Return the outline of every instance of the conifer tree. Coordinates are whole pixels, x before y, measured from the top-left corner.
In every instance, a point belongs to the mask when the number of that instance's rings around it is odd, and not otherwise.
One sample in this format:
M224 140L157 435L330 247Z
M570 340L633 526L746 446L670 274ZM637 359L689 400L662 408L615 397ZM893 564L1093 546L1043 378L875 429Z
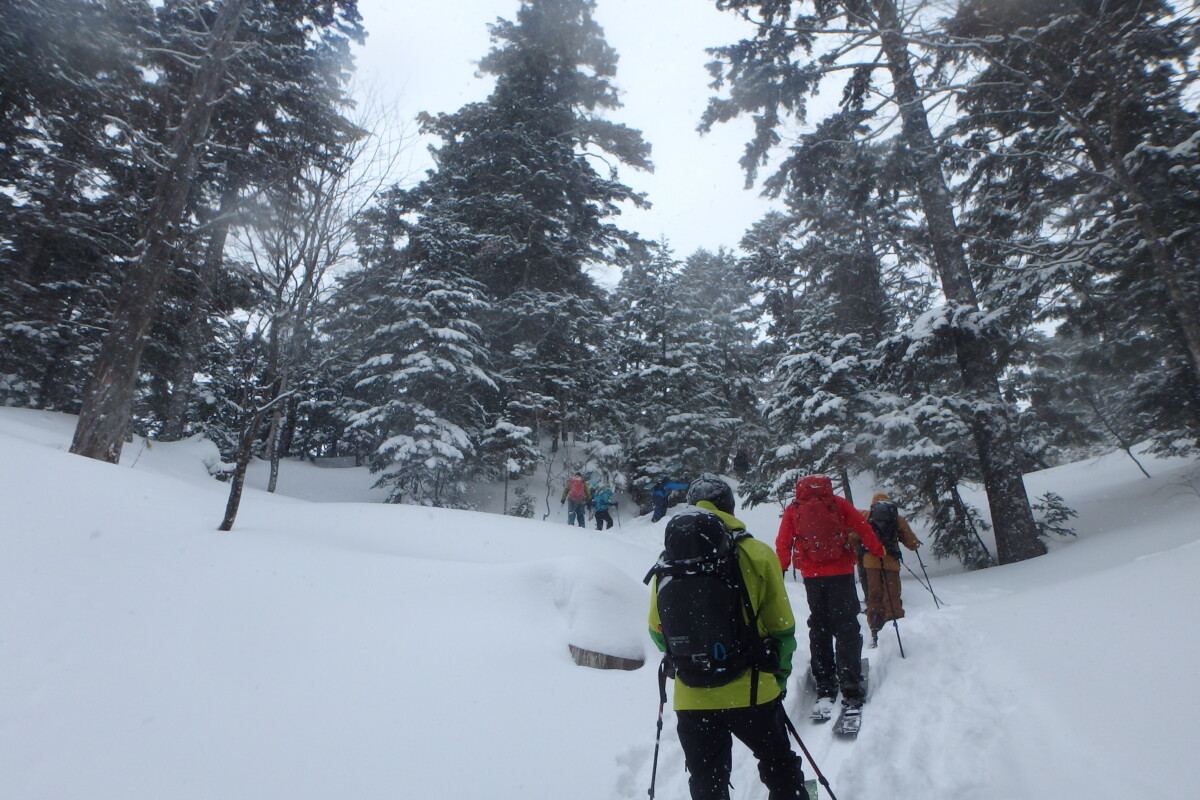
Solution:
M616 382L629 409L625 427L630 485L643 490L664 474L681 478L707 471L726 472L747 434L747 422L757 417L754 377L756 373L749 316L749 286L732 276L737 263L729 253L699 251L681 264L674 260L665 242L654 247L650 258L628 270L617 290L613 329L622 369Z
M513 21L501 20L490 27L494 46L480 62L481 73L495 78L495 87L488 99L449 113L422 116L422 131L442 142L433 151L436 166L425 181L404 196L405 213L447 219L474 238L461 266L482 284L493 306L482 322L508 407L523 413L512 421L561 436L587 422L576 418L605 377L591 354L599 342L602 295L585 269L592 263L624 264L642 241L612 223L621 202L646 203L642 197L619 181L617 165L649 170L649 148L638 132L600 116L620 104L613 84L618 59L593 17L594 0L524 0Z
M826 75L844 71L850 74L843 97L844 110L867 112L866 98L877 89L876 69L886 72L910 171L924 221L932 263L949 307L965 417L969 422L982 470L1002 563L1017 561L1046 552L1039 540L1018 464L1013 411L1000 393L998 365L959 234L942 161L927 114L920 60L913 56L909 25L921 17L915 8L889 0L817 0L807 14L807 4L780 3L769 0L716 0L717 6L749 15L756 22L755 35L734 45L714 49L716 87L730 85L729 97L712 99L703 119L705 129L743 113L755 114L755 134L741 162L752 180L780 138L778 129L788 117L805 118L805 95L815 90ZM847 65L842 61L864 46L876 51ZM821 55L811 55L818 37L823 37Z
M777 183L787 202L788 213L767 218L744 242L752 254L744 262L756 288L763 292L772 336L765 406L774 446L765 452L747 489L755 501L789 497L797 476L821 471L841 478L844 492L849 492L848 475L875 466L869 426L863 421L894 409L889 402L879 409L880 399L893 389L876 350L893 332L898 319L908 317L927 302L928 291L911 278L916 239L905 218L913 200L905 194L902 161L893 143L864 143L853 139L854 113L846 113L822 124L795 147L788 159L787 180Z
M117 276L113 261L126 260L137 237L130 154L121 144L111 120L135 116L146 99L146 84L138 70L145 32L155 27L150 3L103 4L81 0L15 0L0 5L0 185L6 188L0 195L0 394L8 401L56 410L75 410L87 363L95 353Z
M325 88L336 87L346 78L335 66L348 53L346 38L360 34L353 0L247 5L239 1L171 0L165 3L80 3L52 0L43 16L50 36L57 30L62 41L45 49L50 64L63 63L68 105L46 92L40 141L77 150L77 157L61 162L76 173L59 184L72 189L23 235L12 276L24 286L15 298L31 329L54 331L64 317L85 334L71 339L56 335L39 381L46 401L71 407L80 399L74 374L87 367L91 374L74 450L114 460L147 376L141 358L148 344L158 350L148 362L151 389L164 396L164 373L173 360L165 354L184 345L169 329L153 329L159 307L172 304L174 291L205 297L183 273L191 272L212 284L199 256L221 237L192 236L196 218L211 223L224 178L241 189L245 177L231 178L228 166L244 152L243 163L269 163L253 145L274 136L273 120L302 119L303 123L279 126L296 135L303 125L325 121L329 115L307 114L330 97L315 86L327 77ZM79 210L84 199L94 213L82 232L94 225L105 234L92 240L88 260L97 267L83 280L57 278L82 265L58 247L54 226ZM305 146L275 143L301 162L322 148L311 127ZM38 99L38 92L16 84L6 93L17 105ZM84 124L60 128L51 120L63 108ZM19 3L3 11L18 23L30 4ZM18 192L35 188L27 179L12 186ZM252 21L246 29L239 28L244 13ZM165 402L147 406L162 414ZM238 42L239 31L253 31ZM31 78L15 70L18 81ZM314 91L294 91L300 84Z
M489 365L483 330L477 322L489 308L482 285L463 273L467 257L477 240L453 220L428 216L410 224L399 219L384 206L369 215L363 236L393 238L396 234L390 224L400 222L407 244L401 252L370 248L387 256L344 278L336 303L338 310L324 334L348 348L345 359L351 366L346 377L355 385L347 400L348 436L366 450L373 471L382 474L377 484L389 488L391 502L462 508L467 483L479 468L478 447L490 421L488 413L497 385Z
M143 219L143 233L137 253L124 276L111 319L84 396L70 452L114 463L118 461L132 414L133 395L142 353L170 264L170 259L197 167L197 151L208 137L213 107L224 86L228 60L232 57L246 0L229 0L217 13L208 32L194 32L199 45L194 56L196 64L186 102L165 151L166 162L155 180L155 187Z
M1038 247L1019 239L1001 254L1009 285L1024 284L1027 292L1062 298L1044 313L1067 321L1080 343L1094 341L1100 350L1138 352L1138 358L1125 360L1125 381L1140 384L1139 398L1158 403L1157 423L1167 442L1178 443L1183 432L1194 441L1200 428L1200 310L1200 218L1197 213L1200 118L1187 96L1196 76L1193 66L1196 19L1161 1L1096 3L973 0L963 3L946 27L948 51L979 72L958 98L964 114L954 127L975 181L1005 188L1005 194L986 203L1051 239ZM1091 361L1100 370L1118 365L1099 351Z

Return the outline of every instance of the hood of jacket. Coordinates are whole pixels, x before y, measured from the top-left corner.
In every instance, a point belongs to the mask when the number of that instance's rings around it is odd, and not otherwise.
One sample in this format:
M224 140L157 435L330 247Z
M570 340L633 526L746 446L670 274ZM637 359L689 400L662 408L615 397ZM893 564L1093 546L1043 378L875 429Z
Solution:
M832 480L827 476L821 475L810 475L799 480L795 487L795 498L798 503L807 500L824 500L833 496Z
M872 496L871 505L872 505L878 502L892 502L890 497L886 493L878 492Z
M711 501L703 500L696 503L695 507L707 511L716 515L721 519L727 530L735 534L746 530L745 524L732 515L718 509Z

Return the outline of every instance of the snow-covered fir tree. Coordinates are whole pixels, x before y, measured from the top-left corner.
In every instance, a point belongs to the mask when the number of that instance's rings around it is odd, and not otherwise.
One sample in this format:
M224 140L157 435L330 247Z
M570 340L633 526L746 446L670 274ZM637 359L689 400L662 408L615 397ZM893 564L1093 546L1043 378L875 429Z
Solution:
M478 320L488 307L480 284L461 272L464 255L475 243L474 237L451 220L427 218L406 229L409 243L398 260L387 260L349 277L342 292L344 309L335 335L362 337L351 351L355 364L348 376L355 381L354 400L363 406L348 418L352 435L371 441L371 469L382 474L378 484L389 487L392 502L461 507L467 482L478 470L477 446L490 421L487 410L498 387L488 368L487 350Z
M1053 246L1031 247L1015 241L1005 268L1050 299L1045 313L1068 324L1078 345L1093 341L1098 351L1091 360L1098 369L1117 368L1112 377L1140 385L1131 397L1144 413L1155 417L1165 445L1177 446L1196 439L1200 416L1200 272L1195 267L1200 249L1200 223L1194 201L1200 191L1200 119L1188 94L1194 80L1195 19L1168 2L1100 3L972 0L963 4L947 25L948 42L979 73L957 97L963 113L954 126L977 174L1002 174L1008 197L985 203L1026 224L1042 222ZM1103 351L1137 352L1135 357L1110 361Z
M450 218L475 239L460 266L482 285L493 305L480 320L502 388L501 400L512 421L560 437L589 425L582 415L607 376L592 352L601 344L602 294L585 269L592 263L624 264L643 243L611 222L621 202L644 203L643 198L620 181L616 167L649 168L649 147L636 130L605 120L601 114L620 105L614 81L617 57L594 18L594 0L523 0L513 20L501 19L490 27L494 47L480 60L480 72L495 79L495 88L486 100L464 106L456 112L422 116L422 131L441 142L433 151L435 166L426 180L404 196L406 213Z
M931 2L886 0L818 3L818 14L810 15L804 5L757 0L719 5L736 10L756 22L747 38L733 45L712 49L717 58L711 68L718 88L727 89L726 96L711 99L702 124L703 129L744 114L753 114L757 125L741 162L752 181L780 139L780 129L788 120L805 117L807 95L815 92L826 78L837 73L845 74L840 116L853 123L874 119L873 133L880 134L884 124L895 120L929 248L929 264L950 307L959 376L969 408L964 408L981 465L1001 560L1006 563L1044 554L1021 477L1013 410L1003 397L992 339L981 329L978 296L956 221L941 150L937 146L928 106L941 81L936 58L924 58L933 31L920 28L931 17ZM879 96L892 106L890 117L871 106Z
M630 482L643 490L663 475L686 479L706 471L727 471L738 448L746 414L754 411L752 333L743 316L748 311L748 289L743 281L730 280L736 261L727 253L712 254L700 250L681 265L673 259L666 244L659 244L650 258L629 271L618 288L614 324L622 365L618 383L628 406L627 431Z

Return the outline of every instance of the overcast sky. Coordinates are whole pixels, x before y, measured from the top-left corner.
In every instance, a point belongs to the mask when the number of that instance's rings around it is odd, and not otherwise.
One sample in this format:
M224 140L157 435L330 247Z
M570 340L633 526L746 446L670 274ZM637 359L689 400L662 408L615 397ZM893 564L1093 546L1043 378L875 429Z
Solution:
M710 93L705 48L731 43L740 38L745 25L732 14L717 12L711 0L598 0L596 18L619 58L616 80L625 107L608 114L608 118L640 130L653 147L654 174L622 169L621 180L647 195L654 207L649 211L627 210L617 222L651 240L667 237L677 257L685 257L699 248L736 247L745 230L771 207L755 190L743 190L744 177L737 162L751 127L746 119L726 124L702 137L695 130ZM513 19L520 0L449 0L440 3L417 0L360 0L359 5L369 35L366 46L357 52L360 83L394 106L408 124L419 111L450 112L489 95L492 81L476 77L476 63L490 48L487 25L498 17ZM429 165L425 142L411 149L409 168L415 181Z

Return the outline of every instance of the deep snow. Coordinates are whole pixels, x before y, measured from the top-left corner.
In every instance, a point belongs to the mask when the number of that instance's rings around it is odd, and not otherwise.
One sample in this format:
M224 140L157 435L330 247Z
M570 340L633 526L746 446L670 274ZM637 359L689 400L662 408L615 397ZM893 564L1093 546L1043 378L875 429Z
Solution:
M216 454L205 442L129 446L119 467L66 454L74 419L40 412L0 408L0 796L10 800L97 800L405 798L642 798L649 784L657 703L653 648L645 634L646 589L639 581L656 555L662 527L624 513L620 528L605 533L496 515L380 504L366 472L286 463L278 495L248 489L234 532L218 533L227 490L204 469ZM1191 678L1200 644L1194 616L1200 563L1200 463L1149 461L1150 481L1122 454L1028 475L1031 497L1053 489L1078 511L1078 538L1056 541L1043 559L973 573L929 565L942 608L905 573L904 661L889 626L872 658L872 693L858 742L841 742L788 708L840 800L936 800L1196 798L1190 760L1200 733L1200 694ZM686 777L668 709L658 771L657 798L687 798ZM637 672L599 671L573 665L569 643L649 661ZM734 798L766 798L748 752L735 746ZM763 507L739 513L758 537L772 542L779 509ZM802 587L788 581L798 618L805 617ZM265 468L256 464L250 486L265 486Z

